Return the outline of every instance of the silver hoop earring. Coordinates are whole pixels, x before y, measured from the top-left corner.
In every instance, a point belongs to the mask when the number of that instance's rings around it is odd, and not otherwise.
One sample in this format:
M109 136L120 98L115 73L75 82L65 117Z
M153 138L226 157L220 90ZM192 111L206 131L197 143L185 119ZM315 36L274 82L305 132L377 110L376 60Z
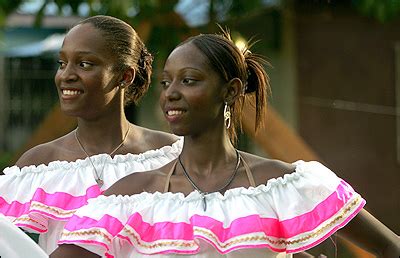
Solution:
M230 108L227 103L228 102L225 102L224 111L224 122L227 129L229 129L231 124L231 115Z

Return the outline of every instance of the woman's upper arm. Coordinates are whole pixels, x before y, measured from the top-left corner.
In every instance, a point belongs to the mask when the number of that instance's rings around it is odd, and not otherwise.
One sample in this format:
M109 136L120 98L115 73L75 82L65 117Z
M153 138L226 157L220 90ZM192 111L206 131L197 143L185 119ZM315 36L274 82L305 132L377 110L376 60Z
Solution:
M51 161L53 152L50 149L48 144L41 144L30 149L21 155L17 161L16 161L15 165L21 168L27 166L34 165L47 164Z
M50 258L74 258L78 257L93 258L97 258L101 257L81 247L75 245L69 244L63 244L58 247L50 256Z
M148 188L148 185L152 183L154 180L153 172L152 174L151 171L147 171L149 172L141 173L133 173L127 176L120 179L107 189L107 190L102 194L106 196L115 195L131 195L138 194L144 191Z
M392 231L368 212L366 210L362 209L358 215L352 220L342 229L339 232L340 235L354 242L367 250L376 254L380 257L399 257L400 253L400 241L399 237Z

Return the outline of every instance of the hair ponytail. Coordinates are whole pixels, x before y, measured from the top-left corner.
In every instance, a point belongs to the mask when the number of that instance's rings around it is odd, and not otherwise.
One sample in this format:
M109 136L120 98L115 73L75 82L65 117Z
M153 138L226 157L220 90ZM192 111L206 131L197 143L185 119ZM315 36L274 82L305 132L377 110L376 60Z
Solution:
M207 58L211 66L220 76L226 82L238 77L245 87L243 89L242 96L237 98L234 103L230 106L231 112L231 127L227 130L232 142L235 143L237 138L237 129L242 129L242 112L245 102L249 101L254 103L256 111L255 128L258 129L262 122L262 114L265 110L266 106L266 98L270 91L269 78L263 66L268 63L259 55L251 53L249 49L242 51L236 46L232 40L228 29L222 29L222 34L202 34L190 38L180 44L181 45L191 43L195 45Z
M267 97L271 94L271 90L269 81L269 77L265 70L264 66L269 64L262 56L252 53L247 49L244 54L245 63L247 67L247 78L244 90L245 98L250 94L254 96L252 101L254 102L256 111L255 127L256 131L262 123L263 119L262 112L266 109L267 103Z

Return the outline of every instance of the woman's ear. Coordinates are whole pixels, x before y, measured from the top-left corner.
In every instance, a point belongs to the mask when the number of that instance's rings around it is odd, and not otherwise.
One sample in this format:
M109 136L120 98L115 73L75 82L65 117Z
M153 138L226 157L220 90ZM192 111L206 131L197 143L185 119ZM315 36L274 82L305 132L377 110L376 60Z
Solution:
M135 78L135 76L136 70L131 67L129 67L123 72L121 80L120 79L120 84L122 84L126 87L132 84Z
M225 102L229 105L231 105L240 95L242 91L243 84L241 80L238 78L233 78L227 83L226 83L224 95L224 102Z

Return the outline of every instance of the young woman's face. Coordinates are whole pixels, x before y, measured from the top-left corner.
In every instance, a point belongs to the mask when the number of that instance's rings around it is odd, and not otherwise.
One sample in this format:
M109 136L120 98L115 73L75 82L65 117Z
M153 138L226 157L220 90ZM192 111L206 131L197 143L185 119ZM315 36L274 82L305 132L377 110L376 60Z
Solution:
M95 28L90 24L83 24L75 27L69 31L64 40L59 56L59 67L55 76L55 80L62 110L69 115L87 118L94 118L100 114L102 110L106 109L113 100L117 90L118 81L116 75L113 71L113 67L115 59L107 48L104 40L100 31Z
M223 82L219 75L210 66L206 57L195 45L188 43L176 48L169 56L165 65L161 81L162 91L160 97L160 105L169 124L173 133L180 135L195 135L200 134L216 126L223 126L223 120L222 110L223 106L223 95L222 97Z

